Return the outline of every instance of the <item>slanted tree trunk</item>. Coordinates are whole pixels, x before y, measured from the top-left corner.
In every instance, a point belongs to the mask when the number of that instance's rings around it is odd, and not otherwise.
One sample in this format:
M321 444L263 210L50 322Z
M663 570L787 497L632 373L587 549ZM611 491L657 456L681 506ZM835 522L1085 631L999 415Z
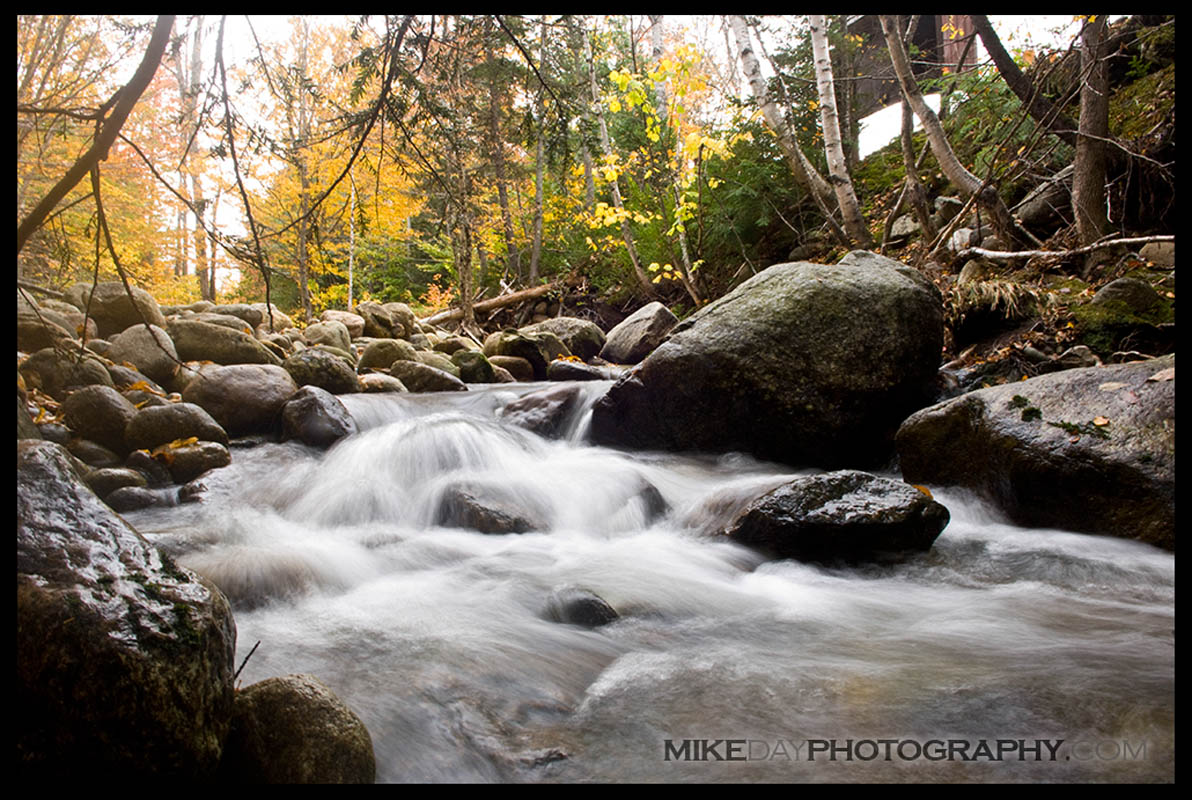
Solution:
M835 87L828 45L826 16L812 13L810 20L812 45L825 150L831 180L837 201L842 211L844 229L861 248L869 249L873 248L873 239L861 213L859 203L848 170L843 148L838 115L836 109Z
M919 177L917 161L913 145L913 126L914 114L908 102L904 97L901 104L902 113L901 132L901 147L906 177L906 197L919 224L926 240L931 241L935 239L937 233L927 201L926 192Z
M890 15L879 15L896 75L904 96L922 123L932 150L945 175L966 198L975 197L978 204L988 212L999 233L1007 243L1016 244L1019 238L1012 216L993 187L984 185L982 180L965 168L956 155L949 142L938 117L926 102L913 76L905 47L900 36L896 18Z
M1076 143L1072 197L1072 203L1081 244L1090 244L1105 234L1109 228L1105 207L1105 185L1106 173L1105 142L1109 135L1108 118L1108 77L1105 54L1106 15L1098 15L1086 23L1081 35L1081 76L1079 132Z

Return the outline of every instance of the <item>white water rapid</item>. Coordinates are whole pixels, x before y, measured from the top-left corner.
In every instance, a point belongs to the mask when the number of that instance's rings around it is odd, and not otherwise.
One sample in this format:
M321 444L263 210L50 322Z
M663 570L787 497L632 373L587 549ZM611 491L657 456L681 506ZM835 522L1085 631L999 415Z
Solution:
M933 781L1174 781L1174 555L1132 541L1015 527L970 495L930 487L952 516L932 551L900 565L845 569L771 560L713 535L742 500L793 475L795 470L738 456L700 457L621 452L582 444L582 414L573 421L573 441L549 441L501 422L499 409L536 386L502 385L466 393L344 396L362 431L323 453L293 442L234 449L232 466L207 474L204 502L126 515L143 534L222 587L233 601L238 629L237 664L260 641L239 679L242 685L287 673L310 673L328 684L366 723L375 747L379 781ZM442 493L460 485L537 519L542 532L490 535L434 524ZM608 601L620 618L596 629L551 621L551 598L564 590L587 590ZM607 382L584 385L590 399L608 387Z

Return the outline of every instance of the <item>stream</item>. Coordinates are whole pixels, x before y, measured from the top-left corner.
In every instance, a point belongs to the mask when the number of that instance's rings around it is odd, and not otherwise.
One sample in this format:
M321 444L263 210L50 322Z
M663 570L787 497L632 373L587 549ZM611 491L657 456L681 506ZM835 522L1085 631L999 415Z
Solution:
M234 448L232 466L207 474L203 502L126 514L130 523L185 565L213 579L232 599L238 631L237 666L259 640L240 677L242 687L274 675L308 672L324 682L363 719L373 739L379 782L878 781L915 782L1174 781L1174 555L1130 540L1015 527L984 502L961 491L929 487L952 516L932 551L898 565L840 569L767 559L714 533L744 501L799 471L737 454L709 456L622 452L583 443L586 410L575 414L568 439L549 441L500 420L504 405L544 384L502 384L462 393L341 396L361 431L324 452L294 442ZM443 492L460 484L528 511L546 527L542 532L490 535L434 524ZM594 592L618 611L620 619L595 629L551 620L552 598L568 591ZM582 384L589 406L611 383Z

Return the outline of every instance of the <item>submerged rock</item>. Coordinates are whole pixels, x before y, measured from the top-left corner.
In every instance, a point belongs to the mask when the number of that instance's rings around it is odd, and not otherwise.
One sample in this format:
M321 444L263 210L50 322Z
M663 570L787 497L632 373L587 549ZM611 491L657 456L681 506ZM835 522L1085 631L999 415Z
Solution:
M376 765L371 737L363 723L324 683L309 675L289 675L267 679L240 690L236 695L233 719L224 754L221 777L228 783L313 784L366 784L375 782Z
M526 511L507 499L492 496L494 492L486 492L481 488L468 485L449 486L442 494L434 522L440 526L465 528L488 534L522 533L544 529L546 525Z
M565 587L553 593L548 604L546 615L552 621L589 627L597 627L613 622L619 618L619 614L608 602L592 591L576 587Z
M329 447L343 437L355 434L358 429L355 421L341 401L327 390L314 386L305 386L292 396L282 408L284 438L294 438L314 447Z
M165 557L95 496L79 479L66 452L56 444L29 440L17 443L17 669L16 701L18 770L25 775L61 781L64 775L121 775L125 780L170 779L209 780L216 769L232 712L235 629L228 603L219 590Z
M568 421L574 413L582 393L581 388L575 385L563 385L532 392L506 405L499 414L502 418L513 424L531 431L546 438L557 438L562 435Z
M907 482L960 486L976 489L994 501L1017 523L1134 538L1174 550L1175 526L1175 410L1174 359L1173 355L1143 362L1065 370L1019 382L978 390L924 409L908 418L898 432L897 443L902 473Z
M947 509L918 489L905 483L853 470L845 470L820 475L800 477L764 494L749 504L725 532L733 540L770 551L781 557L814 562L853 562L898 560L908 555L928 550L950 519Z

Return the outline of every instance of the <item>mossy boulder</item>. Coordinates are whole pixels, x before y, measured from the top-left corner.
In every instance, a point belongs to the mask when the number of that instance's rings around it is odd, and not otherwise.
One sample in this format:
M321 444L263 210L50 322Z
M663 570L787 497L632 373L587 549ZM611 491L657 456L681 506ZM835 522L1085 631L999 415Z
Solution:
M904 417L933 400L943 338L942 303L937 289L920 273L893 260L858 250L834 266L800 262L771 266L675 327L668 340L619 380L594 406L590 435L597 443L643 449L741 451L789 464L828 467L882 465L892 454L893 434Z

